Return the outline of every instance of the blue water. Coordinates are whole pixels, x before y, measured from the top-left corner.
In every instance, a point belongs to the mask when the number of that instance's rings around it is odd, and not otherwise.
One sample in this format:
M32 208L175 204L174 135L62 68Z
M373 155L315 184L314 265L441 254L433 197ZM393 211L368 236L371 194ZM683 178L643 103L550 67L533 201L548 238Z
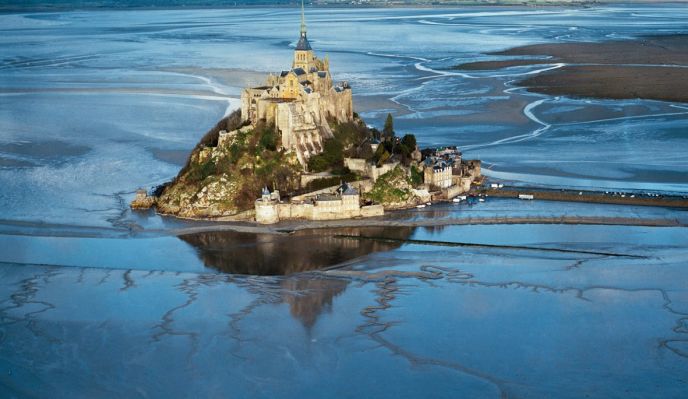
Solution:
M348 260L341 268L276 277L249 277L219 273L222 251L175 237L175 231L193 224L126 209L137 187L151 187L171 179L202 134L237 105L241 87L260 82L265 73L289 67L300 15L293 9L258 9L82 11L0 15L0 397L112 398L129 397L384 397L681 398L688 392L688 340L686 336L688 243L685 227L578 226L568 225L459 226L409 229L410 239L556 248L625 255L632 257L515 249L402 244ZM688 8L681 5L634 5L585 8L307 9L308 35L317 53L329 55L335 79L346 80L353 86L355 107L368 123L379 126L391 111L398 133L415 133L421 145L460 145L466 156L483 159L485 174L517 183L601 189L687 192L688 105L656 101L575 99L530 94L514 85L519 78L550 66L464 73L447 69L459 63L495 58L485 53L533 43L603 40L688 32ZM385 216L389 219L415 219L528 216L591 216L669 219L686 224L686 212L672 209L489 199L484 204L436 206ZM337 259L359 247L353 239L327 255ZM261 243L266 260L278 256L269 242Z
M6 188L0 197L4 219L103 225L118 212L118 192L129 200L135 188L152 186L170 179L194 143L220 117L237 106L241 87L259 83L265 74L289 67L298 24L298 12L288 9L173 10L89 11L0 15L4 35L0 40L0 185ZM636 6L581 9L547 8L387 9L308 10L308 30L316 52L329 55L335 79L348 80L354 88L355 107L369 123L380 126L388 111L395 115L397 131L416 133L421 145L461 145L466 155L482 159L495 177L547 185L625 189L647 187L656 190L688 192L688 167L682 150L686 144L688 105L639 100L616 101L557 98L530 94L513 86L520 77L551 66L465 73L445 70L455 64L493 58L485 52L542 42L593 41L685 32L688 26L685 6ZM6 143L85 145L89 150L78 156L49 158L13 151ZM159 156L159 150L175 153L173 158Z

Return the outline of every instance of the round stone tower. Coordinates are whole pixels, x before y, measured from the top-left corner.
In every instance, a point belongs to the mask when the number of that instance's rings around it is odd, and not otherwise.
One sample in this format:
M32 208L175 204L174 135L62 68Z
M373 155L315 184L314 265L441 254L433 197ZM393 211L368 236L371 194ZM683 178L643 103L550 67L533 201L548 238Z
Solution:
M263 224L273 224L279 222L279 216L277 207L278 201L274 196L272 196L266 186L262 191L262 196L255 201L255 216L256 222Z

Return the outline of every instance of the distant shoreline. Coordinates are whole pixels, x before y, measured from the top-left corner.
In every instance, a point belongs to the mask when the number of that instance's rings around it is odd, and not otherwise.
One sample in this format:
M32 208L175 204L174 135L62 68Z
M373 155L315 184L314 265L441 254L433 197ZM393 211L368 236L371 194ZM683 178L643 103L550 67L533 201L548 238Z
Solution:
M102 5L80 6L58 5L27 7L0 6L0 14L7 13L59 12L82 11L113 11L178 10L207 10L211 9L226 10L248 9L252 10L264 8L279 9L291 9L298 10L297 3L291 4L262 4L258 5L240 4L234 6L224 3L215 5L143 6L122 6ZM336 4L329 4L307 5L306 9L428 9L493 8L515 8L530 9L545 8L549 9L558 8L570 9L575 8L589 8L596 5L613 4L613 2L602 2L568 3L563 1L559 3L547 3L528 5L512 3L482 3L446 4L439 5L427 4L346 4L342 3ZM646 4L641 1L634 4ZM671 1L663 4L673 4Z

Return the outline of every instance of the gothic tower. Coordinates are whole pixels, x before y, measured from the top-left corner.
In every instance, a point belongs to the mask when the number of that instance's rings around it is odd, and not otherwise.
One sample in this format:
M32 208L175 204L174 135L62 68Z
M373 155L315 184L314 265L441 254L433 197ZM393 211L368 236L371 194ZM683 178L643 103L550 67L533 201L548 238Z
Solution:
M313 51L307 38L307 33L305 21L305 12L303 0L302 1L300 38L297 44L294 54L293 68L302 68L304 71L309 72L310 68L313 64L314 59L315 59Z

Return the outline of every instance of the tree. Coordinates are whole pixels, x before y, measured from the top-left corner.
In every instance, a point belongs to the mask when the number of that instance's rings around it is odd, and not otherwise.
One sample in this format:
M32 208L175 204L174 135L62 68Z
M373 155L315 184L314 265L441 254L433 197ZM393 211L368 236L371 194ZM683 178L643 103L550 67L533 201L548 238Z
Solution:
M378 141L380 141L382 137L381 138L381 133L378 129L374 128L373 127L370 131L370 136L374 139Z
M274 128L268 127L262 130L260 138L258 151L266 150L271 151L276 151L277 147L277 135Z
M385 139L389 139L394 137L394 133L393 120L392 116L389 112L386 118L383 130L383 136Z
M405 134L401 140L401 144L402 144L409 149L409 151L413 152L416 148L417 142L415 136L412 134Z

